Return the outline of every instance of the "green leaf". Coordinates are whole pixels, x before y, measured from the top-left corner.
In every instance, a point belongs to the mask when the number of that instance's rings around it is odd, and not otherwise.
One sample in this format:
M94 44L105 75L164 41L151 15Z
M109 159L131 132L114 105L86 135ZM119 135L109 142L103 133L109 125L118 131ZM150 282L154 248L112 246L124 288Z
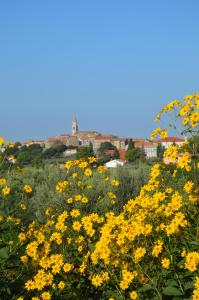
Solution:
M156 277L153 277L152 280L153 286L156 287L157 287L157 282L158 282Z
M4 259L8 259L9 257L8 252L7 254L6 248L1 248L0 251L0 258Z
M173 286L168 286L163 289L163 293L164 295L175 296L180 296L184 294L177 288Z
M153 290L154 289L152 285L148 284L146 284L137 291L141 292L145 292L151 290Z
M166 280L166 286L178 286L178 285L177 281L173 280L174 279L170 279Z
M184 289L187 290L194 288L193 287L193 282L191 281L187 282L186 282L184 286Z

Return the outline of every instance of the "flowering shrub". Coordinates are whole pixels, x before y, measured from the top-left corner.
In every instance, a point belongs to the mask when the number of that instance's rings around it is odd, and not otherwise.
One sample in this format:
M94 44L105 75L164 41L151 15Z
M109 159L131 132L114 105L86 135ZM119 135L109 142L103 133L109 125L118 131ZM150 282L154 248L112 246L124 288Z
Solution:
M121 182L116 178L111 178L105 167L100 165L96 170L93 166L95 159L91 157L87 160L66 161L66 177L56 183L54 188L61 201L65 201L61 207L46 207L42 222L34 218L30 223L23 219L23 214L18 215L17 210L14 216L6 216L5 201L2 207L1 227L10 222L15 223L14 231L17 235L14 245L17 256L20 261L20 288L15 295L17 300L28 299L103 299L111 300L128 299L199 299L199 242L198 238L199 228L199 161L198 156L193 154L187 141L182 146L172 145L165 151L164 156L170 158L171 164L166 166L163 162L152 165L149 181L142 187L138 196L126 202L119 214L114 208L118 200L117 192ZM199 111L199 94L187 96L183 101L173 101L163 108L157 117L158 121L164 113L176 110L176 119L181 120L184 127L182 133L194 137L198 136ZM0 178L0 191L2 199L7 200L14 193L5 178ZM16 195L22 195L27 201L35 189L28 182L19 188ZM158 134L162 137L167 137L166 129L157 128L152 135L152 139ZM20 204L21 211L25 213L29 201ZM7 241L5 249L13 246ZM104 202L108 203L104 209Z

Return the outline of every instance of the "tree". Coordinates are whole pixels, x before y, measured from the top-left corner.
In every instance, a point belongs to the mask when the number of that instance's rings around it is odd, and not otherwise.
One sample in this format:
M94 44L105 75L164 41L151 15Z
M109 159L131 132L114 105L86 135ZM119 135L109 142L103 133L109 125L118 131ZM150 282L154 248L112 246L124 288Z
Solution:
M116 146L114 145L110 142L103 142L100 146L98 150L97 150L99 161L100 159L100 163L104 163L113 159L118 159L120 156L119 152Z
M49 159L54 157L56 158L60 158L65 150L67 149L67 146L62 143L56 143L54 144L49 148L44 151L43 156L45 159Z
M110 142L105 142L101 143L101 144L98 150L98 151L102 152L108 150L115 150L116 147Z
M85 159L92 156L92 157L96 155L94 155L93 147L92 143L88 146L79 147L77 150L76 157L76 159L79 159L84 158Z
M140 158L141 156L141 149L139 148L136 148L132 149L128 149L126 153L125 157L128 162L133 162Z
M135 148L135 144L133 140L131 138L128 143L128 150L134 149Z
M165 147L160 144L162 143L158 143L157 150L157 157L161 159L162 159L164 154L165 148Z
M22 165L32 164L36 161L38 165L40 161L41 163L42 161L42 156L43 148L38 144L33 144L29 146L27 146L25 145L19 148L15 148L16 146L15 144L14 148L10 148L12 149L16 149L17 151L16 150L14 154L16 157L18 162Z
M115 146L115 151L113 157L115 159L119 159L120 158L120 154L117 148Z
M197 159L199 155L199 136L192 136L189 140L188 138L188 143L186 147L187 151L189 151L191 154L192 155L192 159Z
M128 139L125 139L125 146L129 145L128 144Z
M135 148L135 143L131 138L128 143L128 149L127 149L125 157L128 162L133 162L135 161L142 156L143 152L142 149L138 148Z

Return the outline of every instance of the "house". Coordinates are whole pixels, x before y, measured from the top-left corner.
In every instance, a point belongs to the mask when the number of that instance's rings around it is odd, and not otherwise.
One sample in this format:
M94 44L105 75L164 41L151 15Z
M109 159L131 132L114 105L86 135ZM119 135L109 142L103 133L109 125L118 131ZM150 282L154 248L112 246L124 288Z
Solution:
M63 152L63 156L65 157L69 157L76 154L77 153L77 149L67 149L67 150Z
M156 158L157 156L157 146L158 144L153 142L145 141L136 141L135 144L135 148L139 148L142 149L146 156L146 158Z
M38 144L42 147L46 146L45 145L45 140L28 140L22 143L23 146L27 146L27 147L31 145L37 144L38 146Z
M125 138L113 138L111 142L118 150L125 149L126 147L126 142L125 144L126 140Z
M79 145L82 146L88 146L86 147L90 146L91 140L89 138L85 137L81 137L80 139L79 137Z
M106 163L105 164L106 167L109 168L115 168L124 166L125 163L123 163L125 162L118 159L114 159L116 160L112 160Z
M166 149L170 146L175 143L176 145L180 145L184 143L185 141L186 140L178 137L166 137L168 138L160 139L156 140L155 143L160 144L166 148Z
M68 135L64 134L66 135L62 134L64 135L60 135L49 137L46 142L45 145L46 148L50 148L53 144L60 143L61 143L67 146L79 146L79 141L77 137L75 136Z
M92 142L94 151L96 152L100 147L102 143L107 142L111 142L112 144L113 135L101 135L96 137L92 140Z

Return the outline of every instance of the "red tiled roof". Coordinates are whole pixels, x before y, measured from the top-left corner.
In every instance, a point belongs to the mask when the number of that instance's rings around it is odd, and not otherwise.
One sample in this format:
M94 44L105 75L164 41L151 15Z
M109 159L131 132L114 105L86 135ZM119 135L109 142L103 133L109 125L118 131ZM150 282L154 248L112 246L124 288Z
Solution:
M88 137L80 137L79 140L82 141L89 141L91 139Z
M79 131L75 134L81 133L90 134L101 134L99 132L95 131Z
M146 141L136 141L135 143L135 147L140 148L144 147L147 148L153 147L157 147L157 144L152 142Z
M155 141L156 143L161 142L184 142L185 140L181 138L177 137L166 137L168 138L160 139L159 139Z
M127 140L123 138L113 138L112 141L118 141L123 142L121 141L125 142Z
M101 135L103 136L98 136L94 139L97 140L112 140L113 138L113 136L109 135Z

